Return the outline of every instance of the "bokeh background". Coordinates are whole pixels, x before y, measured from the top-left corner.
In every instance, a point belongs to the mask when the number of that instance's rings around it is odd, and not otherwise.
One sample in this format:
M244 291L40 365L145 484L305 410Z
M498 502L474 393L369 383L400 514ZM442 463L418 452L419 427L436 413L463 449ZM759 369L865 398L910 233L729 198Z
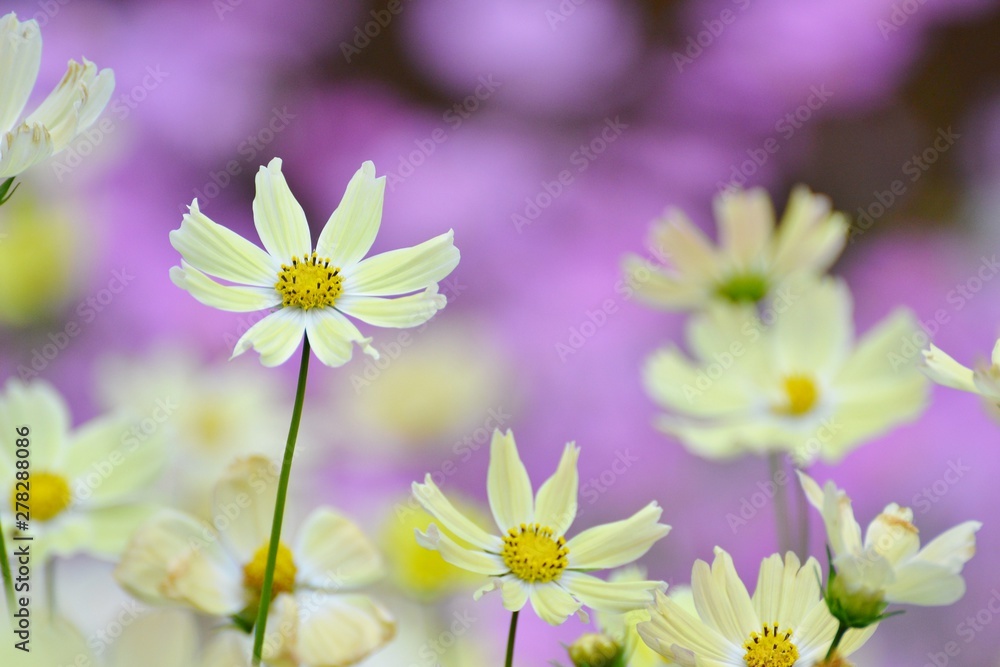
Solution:
M749 457L725 464L702 461L650 426L657 411L641 390L639 368L651 350L682 335L683 318L637 304L621 281L621 256L644 249L649 225L667 206L679 206L712 233L711 200L729 182L764 186L781 209L793 184L806 182L854 219L851 242L834 270L854 291L859 333L900 304L915 310L934 342L968 364L986 357L1000 330L1000 3L986 0L633 0L414 0L362 2L195 0L117 1L5 1L4 10L39 19L45 44L38 94L56 84L69 58L84 56L115 71L118 85L102 121L58 158L31 172L0 216L0 377L42 377L68 397L78 424L109 408L148 413L157 398L175 399L182 407L158 430L177 454L158 491L164 503L197 508L207 481L194 482L216 439L248 452L281 449L295 369L264 370L253 354L225 361L252 317L211 311L171 284L166 273L179 259L166 237L195 196L208 216L252 238L253 173L277 155L317 235L354 171L368 158L389 178L378 251L410 245L453 227L463 262L442 287L450 305L426 326L412 332L377 331L380 365L360 357L342 369L313 366L292 517L324 502L343 507L384 542L390 562L414 557L400 536L410 481L432 470L448 491L484 503L488 429L512 427L536 484L553 470L566 440L582 446L580 529L628 514L656 498L674 531L642 559L651 576L686 584L695 558L710 559L715 544L729 550L752 587L760 559L776 550L774 522L769 501L742 526L729 521L769 478L765 461ZM1000 501L1000 422L976 397L935 387L931 406L919 420L867 444L833 468L813 467L820 481L832 477L852 494L862 524L892 500L914 507L924 541L967 518L983 521L978 554L965 569L969 592L952 608L914 609L884 625L856 661L868 665L939 665L949 641L960 649L948 664L982 666L1000 661L1000 535L995 517ZM473 603L467 588L427 606L408 588L386 584L382 593L403 624L400 640L369 665L496 664L508 621L497 597ZM82 557L57 565L61 607L102 650L114 652L112 630L133 610L110 576L111 565ZM527 613L521 624L517 665L549 665L586 626L574 619L552 630ZM814 530L813 554L823 554Z

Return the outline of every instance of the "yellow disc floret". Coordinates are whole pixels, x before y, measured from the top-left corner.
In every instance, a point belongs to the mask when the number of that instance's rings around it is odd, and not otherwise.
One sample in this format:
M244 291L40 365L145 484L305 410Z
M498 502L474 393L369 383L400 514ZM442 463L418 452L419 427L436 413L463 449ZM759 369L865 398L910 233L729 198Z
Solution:
M819 393L816 385L812 378L806 375L796 375L785 376L783 383L786 401L785 403L774 408L775 412L795 416L801 416L811 411L818 401Z
M272 599L279 594L293 592L297 571L292 552L283 542L279 542L272 585L271 595ZM257 549L251 561L244 566L244 586L253 594L259 597L263 586L264 574L266 567L269 543L265 542Z
M747 667L791 667L795 663L799 656L797 648L790 640L792 633L790 629L780 632L777 624L763 625L763 633L752 632L748 640L742 645L746 650L744 658Z
M11 500L11 505L13 512L24 511L24 507L28 506L30 519L44 522L53 519L72 504L72 495L69 483L63 476L53 473L41 471L31 473L26 483L27 491L24 483L18 484L12 489Z
M564 537L554 538L553 529L537 524L522 524L518 527L511 528L503 538L504 546L501 555L506 565L515 576L529 583L547 583L558 579L568 564L568 551Z
M330 259L319 258L315 252L303 260L293 256L291 265L282 265L275 288L282 297L282 304L286 307L296 307L306 310L333 305L342 292L342 281L339 268L330 266Z

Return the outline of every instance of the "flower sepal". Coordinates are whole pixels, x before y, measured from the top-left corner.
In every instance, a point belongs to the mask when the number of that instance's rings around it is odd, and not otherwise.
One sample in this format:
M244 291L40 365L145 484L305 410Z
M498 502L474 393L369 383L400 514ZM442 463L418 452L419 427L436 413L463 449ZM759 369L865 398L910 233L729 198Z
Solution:
M833 564L833 557L829 546L826 547L829 561L829 570L827 586L823 593L824 599L831 614L835 618L846 628L862 629L880 622L887 618L903 613L903 609L885 614L888 604L881 590L873 592L864 588L857 590L851 590L844 577L839 576Z
M627 667L627 654L626 647L614 638L604 633L586 633L567 647L568 653L574 667Z

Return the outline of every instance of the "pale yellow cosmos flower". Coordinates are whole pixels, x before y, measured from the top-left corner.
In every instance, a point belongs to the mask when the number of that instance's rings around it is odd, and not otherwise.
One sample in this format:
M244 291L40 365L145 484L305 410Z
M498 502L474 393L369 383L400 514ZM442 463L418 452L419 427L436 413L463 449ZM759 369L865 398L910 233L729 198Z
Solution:
M668 533L671 527L658 523L662 510L654 501L628 519L587 529L569 540L564 536L576 517L578 486L577 460L579 451L572 442L566 445L556 472L541 486L534 497L528 473L519 456L512 432L493 432L487 488L489 502L499 534L488 533L456 509L427 474L424 484L413 483L414 496L440 525L472 546L463 547L433 524L424 532L416 532L421 545L439 551L445 560L467 570L492 577L492 581L477 592L475 597L500 587L505 609L519 612L529 601L540 618L555 626L576 612L586 619L582 604L597 610L625 612L651 602L653 590L666 588L661 581L607 582L586 572L625 565L643 556L653 544Z
M351 180L342 199L313 245L304 211L291 192L281 170L282 160L275 158L257 173L253 216L264 250L203 215L194 199L179 229L170 232L170 241L183 257L182 266L171 269L171 280L205 305L227 311L246 312L275 309L251 327L236 343L233 357L255 348L265 366L281 365L295 352L305 335L320 361L329 366L340 366L351 359L354 342L376 359L379 353L346 316L380 327L405 328L421 325L446 305L446 297L438 292L438 282L447 276L459 262L459 251L454 247L452 230L413 247L390 251L366 258L379 229L382 215L385 177L376 178L373 162L365 162ZM219 283L213 277L232 284Z

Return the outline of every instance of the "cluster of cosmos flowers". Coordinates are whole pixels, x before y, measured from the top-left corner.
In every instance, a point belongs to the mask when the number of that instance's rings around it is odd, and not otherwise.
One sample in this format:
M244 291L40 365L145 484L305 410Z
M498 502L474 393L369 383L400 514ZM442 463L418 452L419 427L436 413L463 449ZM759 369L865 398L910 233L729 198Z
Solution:
M826 272L845 246L849 223L826 198L801 187L794 191L780 222L763 190L726 192L715 201L719 240L716 245L678 210L655 223L651 240L664 264L626 256L623 265L644 302L661 309L689 311L685 351L671 343L651 355L642 372L648 395L665 411L656 424L698 456L714 460L757 454L795 470L802 494L825 526L828 551L819 560L789 538L761 564L752 596L722 545L711 562L696 561L688 588L650 579L634 563L672 530L660 519L680 508L661 508L654 499L628 517L573 533L579 492L577 444L566 443L555 472L535 491L511 430L492 432L486 488L493 524L442 492L432 475L412 485L412 497L430 516L409 539L477 580L476 599L494 590L512 616L505 664L512 665L518 615L526 606L551 626L595 611L595 628L568 647L568 659L578 667L616 667L667 664L715 667L804 667L848 664L849 656L898 611L889 605L947 606L964 595L963 567L975 552L976 520L959 524L922 545L910 509L890 502L862 533L847 493L830 480L821 486L804 471L817 459L834 465L855 448L918 416L926 406L930 379L1000 402L1000 342L990 366L969 370L932 345L920 367L894 354L896 344L916 328L914 316L901 309L861 336L854 335L851 291ZM361 663L390 644L402 629L382 602L362 591L387 573L382 553L363 528L333 506L315 507L295 530L280 530L311 355L330 368L350 362L355 345L372 358L380 354L358 326L404 329L423 325L447 304L438 286L460 262L451 230L412 247L370 255L380 227L386 180L369 161L360 166L314 244L305 215L274 158L257 172L252 214L262 248L206 216L195 199L169 240L181 260L170 272L172 282L209 308L240 313L266 312L235 342L233 357L253 349L265 367L280 366L302 349L299 384L284 458L247 453L201 470L177 469L175 475L200 481L204 496L195 507L164 508L142 501L142 493L163 474L169 442L162 438L136 439L119 452L125 418L112 413L75 427L64 398L47 382L9 380L0 393L0 485L8 498L17 498L16 428L30 423L33 435L29 504L38 562L82 553L116 562L115 577L123 589L146 604L176 608L143 630L176 647L156 657L165 665L339 667ZM6 197L14 196L11 179L63 148L98 118L114 88L112 72L72 62L58 88L18 123L38 72L42 49L38 24L8 15L0 19L0 79L8 83L0 109L0 170ZM35 639L37 665L74 664L89 649L54 609ZM190 612L214 619L212 639L201 646L192 638ZM16 536L13 501L0 512L6 540ZM93 484L95 464L106 462L112 471Z

